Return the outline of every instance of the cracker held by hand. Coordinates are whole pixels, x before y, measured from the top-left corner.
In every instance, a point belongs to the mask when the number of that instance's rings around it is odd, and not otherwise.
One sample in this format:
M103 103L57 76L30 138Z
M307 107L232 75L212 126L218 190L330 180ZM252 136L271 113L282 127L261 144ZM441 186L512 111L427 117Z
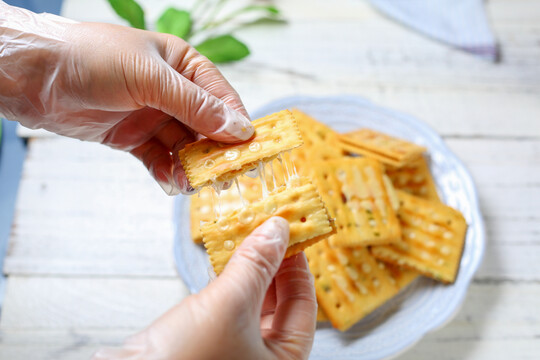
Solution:
M458 211L440 203L425 200L402 191L397 191L401 204L398 214L402 229L402 242L395 245L372 246L371 250L375 257L397 265L413 269L424 275L446 283L453 283L456 278L466 235L467 225L463 215Z
M288 220L290 227L290 237L286 257L294 255L318 241L334 233L335 229L324 205L314 185L304 178L300 178L295 186L281 187L264 199L241 208L213 222L205 224L201 227L204 244L215 272L219 274L224 268L234 251L253 230L272 216L279 216Z
M339 136L340 142L343 149L352 153L374 158L385 164L400 167L420 157L426 148L410 142L400 139L369 129L362 129Z
M256 167L261 162L267 162L275 158L282 152L296 148L303 143L295 120L290 111L285 110L253 121L256 133L250 140L241 143L225 144L207 138L187 145L184 149L179 152L179 157L191 186L198 188L216 183L228 181Z
M331 216L336 219L337 234L329 240L331 246L352 246L394 243L400 241L401 235L400 227L390 200L383 178L382 165L376 160L369 158L342 158L319 163L314 169L316 183L323 199L329 210Z

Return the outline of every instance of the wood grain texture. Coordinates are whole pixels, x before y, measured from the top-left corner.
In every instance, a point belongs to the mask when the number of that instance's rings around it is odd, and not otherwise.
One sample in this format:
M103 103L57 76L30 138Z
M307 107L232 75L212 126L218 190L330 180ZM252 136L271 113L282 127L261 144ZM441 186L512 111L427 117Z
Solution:
M178 295L177 282L169 280L149 280L144 283L147 287L146 295L136 292L140 287L140 280L111 279L107 282L91 279L69 279L27 278L13 277L8 291L12 292L12 301L20 301L20 312L3 320L0 326L0 359L73 359L91 354L102 346L120 345L125 337L138 331L156 316L174 303ZM476 284L471 286L463 307L454 319L442 329L428 335L417 345L404 355L404 359L430 359L437 353L445 359L498 359L496 350L501 354L511 351L515 359L533 359L538 350L537 339L537 325L540 320L540 315L536 309L540 290L537 284ZM73 302L83 300L77 295L78 289L91 288L94 295L101 295L90 302L91 308L86 303L85 309L93 308L94 316L109 320L101 322L83 314L83 310L77 309ZM27 299L32 296L43 297L44 306ZM6 311L13 312L13 303L6 307ZM118 291L110 291L109 286L118 286ZM43 290L52 286L53 292ZM150 303L157 304L153 309ZM128 300L128 294L134 297Z
M114 277L26 277L10 276L7 287L0 327L1 331L37 329L51 329L55 330L71 328L112 329L123 328L137 330L146 326L188 294L187 289L179 279L150 279L146 278L130 279Z

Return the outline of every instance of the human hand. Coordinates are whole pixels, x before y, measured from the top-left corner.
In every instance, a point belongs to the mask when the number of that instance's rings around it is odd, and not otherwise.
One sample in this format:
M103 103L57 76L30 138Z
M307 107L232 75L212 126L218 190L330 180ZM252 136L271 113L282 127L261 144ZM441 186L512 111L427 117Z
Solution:
M0 114L29 128L40 128L82 140L95 141L129 152L142 161L167 194L191 191L177 154L187 143L194 140L196 133L224 142L235 142L249 139L254 131L239 96L211 62L178 37L107 24L89 23L78 23L48 14L37 14L0 2Z
M255 230L236 251L220 276L198 294L187 297L142 332L128 339L122 349L104 349L95 354L93 360L132 359L164 359L168 360L183 359L261 359L307 359L311 348L316 325L317 306L312 278L305 255L301 253L282 261L289 238L289 224L282 218L274 217Z

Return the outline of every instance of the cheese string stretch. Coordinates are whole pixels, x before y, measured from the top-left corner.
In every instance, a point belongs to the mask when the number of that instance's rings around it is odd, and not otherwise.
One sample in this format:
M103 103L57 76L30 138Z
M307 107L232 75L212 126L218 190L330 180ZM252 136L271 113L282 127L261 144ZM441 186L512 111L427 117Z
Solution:
M212 204L214 208L214 214L217 221L224 216L223 207L222 192L228 190L228 183L234 183L242 208L244 208L248 205L248 201L243 196L238 178L243 175L259 179L261 186L261 199L266 199L270 193L275 192L280 186L291 187L291 180L299 178L294 161L292 159L291 152L288 151L284 154L278 154L276 158L280 165L284 175L283 184L279 185L274 171L273 160L267 162L259 161L256 167L242 175L235 176L232 181L226 182L213 181L211 186L212 192ZM267 175L267 165L272 179L271 185L273 185L272 191L269 191ZM230 211L234 209L226 209Z

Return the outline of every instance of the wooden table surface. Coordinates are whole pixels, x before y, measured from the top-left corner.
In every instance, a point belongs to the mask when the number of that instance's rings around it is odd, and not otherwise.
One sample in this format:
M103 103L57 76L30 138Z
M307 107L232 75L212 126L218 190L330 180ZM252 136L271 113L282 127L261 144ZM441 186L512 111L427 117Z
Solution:
M391 21L360 0L285 0L277 2L289 21L288 25L252 27L238 32L238 36L249 44L253 55L241 62L220 68L241 95L250 111L276 98L296 94L327 95L348 93L364 96L378 104L406 112L422 120L439 132L453 151L463 160L475 178L487 227L488 244L483 263L475 277L460 313L447 326L428 335L399 359L539 359L540 342L540 0L488 0L486 9L502 48L502 63L492 64L436 43ZM166 197L138 162L129 155L94 144L58 137L38 137L31 140L17 200L15 219L4 269L8 279L0 325L0 359L87 359L99 346L117 344L189 294L176 272L172 254L172 198ZM104 1L67 0L62 14L77 20L118 22ZM155 19L169 1L147 1L150 18Z

